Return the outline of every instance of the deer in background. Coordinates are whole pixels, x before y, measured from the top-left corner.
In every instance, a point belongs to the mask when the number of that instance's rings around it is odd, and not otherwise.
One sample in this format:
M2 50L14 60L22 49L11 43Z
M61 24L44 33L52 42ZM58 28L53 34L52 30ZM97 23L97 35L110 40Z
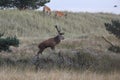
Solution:
M68 15L66 13L59 11L55 11L55 16L60 17L64 17L62 16L66 17Z
M37 54L38 59L39 58L39 54L43 54L42 53L45 49L50 47L52 50L55 50L55 46L61 42L62 39L63 41L64 37L63 35L65 34L61 32L60 27L59 29L57 25L55 25L55 27L58 33L58 35L52 38L50 38L42 42L38 45L39 50Z
M49 16L51 13L51 9L47 6L46 5L43 7L43 11L44 15L46 12Z

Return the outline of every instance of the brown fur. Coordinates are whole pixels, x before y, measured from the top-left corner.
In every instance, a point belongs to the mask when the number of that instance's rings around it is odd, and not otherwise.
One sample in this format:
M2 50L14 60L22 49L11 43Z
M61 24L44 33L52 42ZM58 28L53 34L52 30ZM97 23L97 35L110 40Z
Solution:
M66 16L68 15L60 11L55 11L55 16L60 17Z
M50 38L42 42L38 45L39 50L37 54L37 59L39 59L39 54L43 54L42 53L45 49L50 47L53 51L54 50L56 45L60 43L62 39L63 40L64 39L63 35L65 34L61 32L60 27L59 29L57 25L55 25L55 27L58 33L58 35L52 38Z
M45 49L49 47L53 50L54 50L56 45L60 43L62 39L63 39L65 38L61 35L57 35L56 37L50 38L49 39L42 42L38 45L39 50L37 54L38 56L41 52L41 55L44 50Z
M49 14L47 15L51 14L51 9L47 6L45 5L43 8L43 12Z

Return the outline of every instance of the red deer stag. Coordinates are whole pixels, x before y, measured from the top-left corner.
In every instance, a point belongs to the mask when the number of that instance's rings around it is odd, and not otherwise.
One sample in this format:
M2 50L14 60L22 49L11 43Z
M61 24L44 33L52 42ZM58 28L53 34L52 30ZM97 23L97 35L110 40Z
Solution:
M49 16L51 13L51 9L49 7L45 5L43 8L44 15L46 12Z
M61 17L65 16L66 18L67 14L60 11L55 11L55 16L60 17Z
M55 27L58 33L58 35L52 38L49 38L49 39L42 42L38 45L39 50L37 54L38 59L39 58L39 54L43 54L42 53L44 50L45 49L49 47L53 50L55 50L55 46L61 42L61 40L65 39L64 38L63 35L65 34L60 32L62 31L57 27L59 26L55 25Z

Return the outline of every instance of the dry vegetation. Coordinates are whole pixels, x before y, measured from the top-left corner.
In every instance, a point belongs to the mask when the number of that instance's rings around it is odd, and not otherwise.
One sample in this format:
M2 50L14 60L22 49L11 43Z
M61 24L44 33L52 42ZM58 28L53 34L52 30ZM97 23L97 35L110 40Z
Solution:
M28 69L23 71L20 70L16 68L12 69L14 68L2 68L4 69L0 70L0 80L119 80L120 78L119 73L114 72L112 73L106 74L102 74L94 72L86 71L82 72L78 72L77 70L77 72L64 70L52 70L48 71L42 70L38 72L37 73L33 71Z
M117 19L120 20L120 15L113 14L107 13L79 13L65 12L68 14L67 18L61 17L63 18L56 18L54 17L54 13L53 11L51 16L45 15L44 16L42 12L36 11L30 11L24 10L26 11L10 10L1 10L0 13L0 32L5 32L5 36L11 36L17 35L17 36L20 40L20 46L17 48L12 47L10 48L14 51L9 53L5 52L1 52L0 55L0 80L119 80L120 78L120 63L120 54L118 53L114 53L107 50L107 49L110 45L103 40L101 36L105 36L108 40L117 45L120 46L120 42L115 36L108 33L105 28L104 24L105 22L109 22L113 19ZM65 38L66 38L62 43L57 46L56 52L53 52L47 48L44 52L42 56L40 56L43 61L42 64L43 69L38 71L40 72L35 72L34 67L33 63L32 65L33 56L37 53L38 49L37 47L38 43L42 41L47 38L55 36L57 32L56 31L54 27L55 23L56 24L60 25L65 33ZM61 59L58 55L59 50L60 52L61 50L61 55L63 62L61 63ZM51 62L46 63L46 60L50 60ZM61 64L62 66L58 66ZM57 61L59 62L54 62Z
M65 32L65 37L68 38L78 38L83 36L87 36L94 35L99 36L103 35L105 36L109 35L107 31L105 29L104 23L106 22L110 22L111 19L120 19L119 15L104 13L77 13L65 12L68 14L67 18L55 18L54 15L54 11L51 16L46 16L42 14L44 13L37 11L26 11L10 10L6 10L4 11L0 11L0 28L1 26L0 32L1 32L5 31L6 35L16 35L20 37L28 37L37 38L35 37L44 38L49 37L56 34L56 32L54 26L56 24L57 24L62 27Z

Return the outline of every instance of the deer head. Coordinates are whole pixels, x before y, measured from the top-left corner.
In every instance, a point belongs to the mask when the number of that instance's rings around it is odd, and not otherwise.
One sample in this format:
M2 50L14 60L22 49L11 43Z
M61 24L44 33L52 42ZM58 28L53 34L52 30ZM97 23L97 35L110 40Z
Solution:
M64 39L64 35L63 37L64 33L60 31L62 30L61 29L57 27L59 26L55 25L56 31L57 29L58 35L57 35L61 41L62 40Z

